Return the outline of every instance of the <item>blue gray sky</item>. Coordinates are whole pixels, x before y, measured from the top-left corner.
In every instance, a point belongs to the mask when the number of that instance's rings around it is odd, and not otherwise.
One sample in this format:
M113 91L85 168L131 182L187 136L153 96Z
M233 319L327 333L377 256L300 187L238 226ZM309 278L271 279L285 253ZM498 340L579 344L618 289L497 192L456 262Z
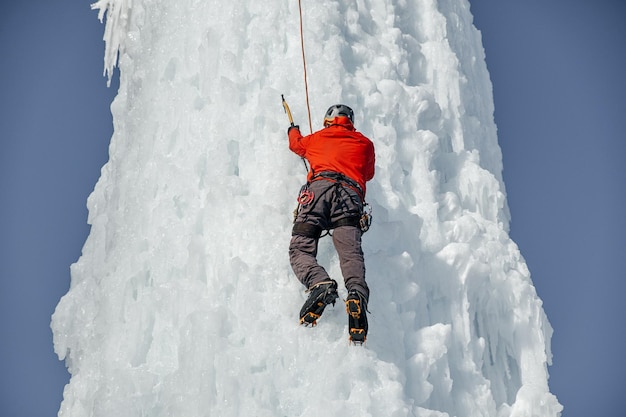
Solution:
M621 0L529 0L522 2L495 0L472 0L475 25L481 30L493 86L500 145L503 151L504 175L512 216L511 235L521 249L554 330L550 387L565 407L565 417L617 416L626 363L626 331L623 323L626 261L626 223L622 208L626 206L626 170L622 161L626 155L626 82L623 75L626 59L626 7ZM109 106L117 90L116 79L109 89L102 75L104 46L102 39L104 28L85 0L1 2L0 9L0 258L0 416L41 417L56 416L69 375L53 351L50 318L60 297L70 288L69 266L78 259L88 232L86 202L108 158L108 145L113 129Z

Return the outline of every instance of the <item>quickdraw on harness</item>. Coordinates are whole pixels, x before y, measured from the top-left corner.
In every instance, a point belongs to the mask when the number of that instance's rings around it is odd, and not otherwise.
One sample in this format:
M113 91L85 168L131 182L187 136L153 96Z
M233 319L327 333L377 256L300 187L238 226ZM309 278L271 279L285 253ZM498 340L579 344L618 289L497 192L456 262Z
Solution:
M362 232L364 233L368 231L371 225L372 221L372 208L368 203L364 202L363 207L362 214L359 220L359 226Z

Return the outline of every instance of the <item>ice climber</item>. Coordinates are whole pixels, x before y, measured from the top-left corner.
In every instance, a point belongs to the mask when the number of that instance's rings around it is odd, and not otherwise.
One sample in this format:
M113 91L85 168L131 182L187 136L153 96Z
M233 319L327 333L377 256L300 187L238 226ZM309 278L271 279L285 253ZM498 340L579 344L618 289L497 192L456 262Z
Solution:
M288 129L289 145L290 150L309 161L310 167L306 184L301 188L289 249L290 262L295 275L307 289L309 295L300 312L300 324L314 326L328 304L334 304L337 297L337 284L317 261L318 242L324 231L329 231L339 258L341 271L348 294L345 304L348 313L350 340L361 345L365 340L368 329L366 313L369 296L369 289L365 279L364 257L361 245L362 234L369 226L369 216L364 212L366 183L373 178L375 170L375 155L373 142L354 128L354 115L351 107L341 104L331 106L325 114L323 129L307 136L301 134L298 126L292 126Z

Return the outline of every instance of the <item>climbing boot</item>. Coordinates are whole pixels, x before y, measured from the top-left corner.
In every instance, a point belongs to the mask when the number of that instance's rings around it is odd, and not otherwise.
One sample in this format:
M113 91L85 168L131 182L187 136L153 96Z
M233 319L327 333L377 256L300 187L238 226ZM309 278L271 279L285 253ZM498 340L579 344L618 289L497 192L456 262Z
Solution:
M330 303L334 306L336 298L338 298L337 287L337 283L333 280L321 282L308 289L309 294L310 293L300 312L300 324L307 326L315 326L317 322L323 312L325 307Z
M355 290L350 291L346 300L346 309L348 316L348 320L349 340L356 345L361 345L365 342L368 330L367 313L366 315L367 307L367 301Z

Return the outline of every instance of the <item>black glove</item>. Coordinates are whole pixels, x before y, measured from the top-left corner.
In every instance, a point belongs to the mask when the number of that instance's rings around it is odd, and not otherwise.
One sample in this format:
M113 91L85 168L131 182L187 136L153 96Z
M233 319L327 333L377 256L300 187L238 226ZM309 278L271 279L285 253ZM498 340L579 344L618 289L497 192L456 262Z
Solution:
M299 126L297 125L291 125L288 129L287 133L289 134L289 133L292 129L296 129L299 130Z

